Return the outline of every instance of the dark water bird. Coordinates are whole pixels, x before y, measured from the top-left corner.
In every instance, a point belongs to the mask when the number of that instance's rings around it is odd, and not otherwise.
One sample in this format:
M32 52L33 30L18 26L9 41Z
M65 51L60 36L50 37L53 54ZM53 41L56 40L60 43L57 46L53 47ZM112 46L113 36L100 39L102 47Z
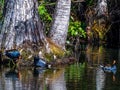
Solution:
M13 60L15 60L19 59L20 55L20 52L18 50L14 49L12 50L6 50L5 53L6 56Z
M14 64L19 60L20 56L20 52L18 50L14 49L10 50L6 50L4 53L4 55L8 57L9 58L11 59L9 61L12 61L13 65ZM9 62L9 63L10 63L11 62Z
M50 68L50 65L43 59L38 56L35 56L34 59L34 66L36 67L49 68Z

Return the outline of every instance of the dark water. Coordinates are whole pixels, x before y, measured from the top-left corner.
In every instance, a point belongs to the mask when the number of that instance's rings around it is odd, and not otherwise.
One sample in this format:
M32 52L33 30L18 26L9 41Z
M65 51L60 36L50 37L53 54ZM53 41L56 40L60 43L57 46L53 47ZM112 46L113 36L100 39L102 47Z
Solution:
M1 65L0 72L0 90L120 90L120 49L117 49L105 48L101 46L99 47L93 47L88 45L87 47L84 47L84 50L80 50L80 52L75 54L75 55L78 60L78 62L74 64L67 66L62 67L58 67L54 69L49 70L39 69L34 69L33 67L25 68L26 67L18 68L10 68L2 66ZM117 69L116 73L109 72L105 73L99 66L99 65L105 63L103 62L111 63L115 59L117 63L116 62Z

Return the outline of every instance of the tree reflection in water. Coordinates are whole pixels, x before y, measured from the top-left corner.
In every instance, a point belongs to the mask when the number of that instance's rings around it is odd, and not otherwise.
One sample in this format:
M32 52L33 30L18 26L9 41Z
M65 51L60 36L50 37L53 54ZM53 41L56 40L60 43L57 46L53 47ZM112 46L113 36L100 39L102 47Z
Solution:
M21 88L22 84L19 80L20 80L20 73L18 69L14 68L6 68L8 69L4 72L6 73L3 73L4 77L2 77L3 79L2 83L5 83L3 85L5 86L2 88L5 88L1 90L9 90L7 89L12 90L17 90L19 85Z
M60 68L48 70L40 69L36 69L32 67L24 67L17 69L12 69L4 67L1 67L0 70L0 90L8 90L104 90L102 89L119 90L120 88L120 73L119 69L120 63L120 58L119 54L120 51L116 49L105 48L102 46L95 46L87 45L85 49L79 53L78 57L77 56L78 61L77 63ZM115 59L117 63L117 71L114 75L112 72L104 72L99 66L103 63L107 61L107 62L111 63L113 59Z
M87 64L89 69L91 69L95 70L96 82L96 90L102 90L106 88L111 88L115 87L114 88L117 86L113 86L113 87L108 85L109 84L113 82L114 81L116 81L116 69L115 72L113 72L109 70L110 71L105 71L100 68L99 66L104 63L107 62L109 64L113 63L114 58L115 59L117 60L118 63L119 61L118 62L119 58L119 53L116 49L106 48L105 47L101 45L99 46L95 46L87 45L86 50L86 56L88 64ZM106 84L107 82L108 84Z
M58 71L54 70L54 72L52 74L47 76L46 78L47 90L67 90L66 85L65 79L64 76L65 69L61 68L63 69L56 70Z
M96 75L96 90L103 90L105 85L105 80L106 76L104 72L101 68L97 68Z

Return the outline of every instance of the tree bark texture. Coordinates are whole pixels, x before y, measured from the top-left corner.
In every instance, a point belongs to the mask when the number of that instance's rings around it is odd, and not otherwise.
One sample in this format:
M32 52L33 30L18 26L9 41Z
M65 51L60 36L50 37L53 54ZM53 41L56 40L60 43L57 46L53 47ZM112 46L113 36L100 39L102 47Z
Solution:
M71 0L58 0L57 3L55 11L54 18L52 25L51 30L49 35L53 42L57 44L58 46L62 47L63 50L65 47L65 45L67 34L69 22L70 12L71 4Z
M107 0L97 0L96 6L91 8L88 8L86 12L87 12L86 15L87 25L88 23L89 29L88 28L87 33L90 33L88 36L89 41L91 42L91 41L95 43L97 42L98 43L105 40L106 38L106 33L108 32L110 24L109 26L109 22L108 9L107 3Z
M41 41L44 40L43 30L42 28L42 24L39 19L38 12L37 8L38 6L37 0L5 0L4 17L4 21L0 36L0 48L3 48L9 50L7 49L11 49L21 47L24 45L28 45L27 46L34 44L38 45L41 44Z
M97 16L107 16L108 14L107 1L108 0L98 0L97 3L97 8L96 6L97 10Z

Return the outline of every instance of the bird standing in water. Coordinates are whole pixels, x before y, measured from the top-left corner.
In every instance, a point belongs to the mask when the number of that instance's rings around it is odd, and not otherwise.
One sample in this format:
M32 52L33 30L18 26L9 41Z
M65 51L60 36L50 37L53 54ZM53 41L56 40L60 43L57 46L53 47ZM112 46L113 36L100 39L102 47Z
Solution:
M116 60L113 60L113 63L111 64L100 65L100 66L105 73L112 73L113 74L112 78L114 82L116 80L116 79L115 75L116 77L117 68L116 64Z
M12 60L13 65L17 65L16 64L18 61L20 57L20 52L18 50L14 49L10 50L6 50L4 53L4 55L5 55L10 58L9 65L10 67L10 63Z
M106 72L111 72L116 73L117 68L116 65L116 60L113 60L113 61L112 65L108 64L104 65L100 65L101 68Z

